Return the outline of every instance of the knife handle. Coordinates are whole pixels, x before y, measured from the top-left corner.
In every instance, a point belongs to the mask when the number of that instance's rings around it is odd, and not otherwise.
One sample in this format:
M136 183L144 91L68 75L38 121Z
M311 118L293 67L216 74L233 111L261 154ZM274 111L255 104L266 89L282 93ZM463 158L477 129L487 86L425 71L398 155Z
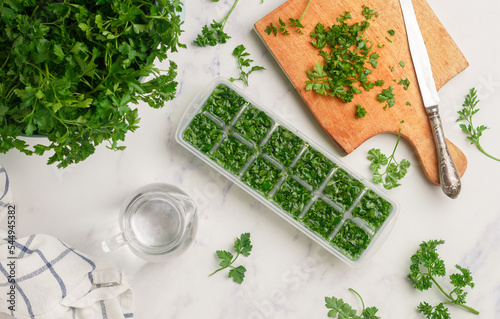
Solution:
M435 107L427 108L427 112L430 122L434 137L438 158L440 182L443 192L451 198L455 198L459 195L461 188L461 183L459 175L456 169L448 149L437 104Z

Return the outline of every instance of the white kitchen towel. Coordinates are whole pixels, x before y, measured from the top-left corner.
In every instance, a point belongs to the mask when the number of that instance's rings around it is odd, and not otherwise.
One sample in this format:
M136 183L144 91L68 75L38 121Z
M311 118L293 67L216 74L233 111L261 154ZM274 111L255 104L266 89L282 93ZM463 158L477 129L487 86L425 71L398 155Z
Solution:
M124 279L119 271L109 262L92 258L74 249L63 242L51 236L39 234L9 242L8 238L0 241L0 312L6 313L16 318L51 319L106 319L133 318L133 295L129 285Z

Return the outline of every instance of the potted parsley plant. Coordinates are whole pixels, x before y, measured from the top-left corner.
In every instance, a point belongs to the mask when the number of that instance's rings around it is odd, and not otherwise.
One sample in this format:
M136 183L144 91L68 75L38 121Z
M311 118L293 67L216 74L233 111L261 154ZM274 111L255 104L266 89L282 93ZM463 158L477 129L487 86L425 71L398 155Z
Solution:
M177 90L177 65L171 59L168 70L161 72L153 63L167 59L167 53L187 47L179 42L182 23L180 16L183 4L180 0L3 0L0 6L0 154L15 148L26 155L50 153L48 164L56 163L60 169L88 158L99 144L108 141L110 149L121 150L125 147L118 144L124 139L127 132L137 130L139 121L138 110L131 106L142 101L154 108L160 108L168 101L174 98ZM23 136L46 136L48 144L29 145Z

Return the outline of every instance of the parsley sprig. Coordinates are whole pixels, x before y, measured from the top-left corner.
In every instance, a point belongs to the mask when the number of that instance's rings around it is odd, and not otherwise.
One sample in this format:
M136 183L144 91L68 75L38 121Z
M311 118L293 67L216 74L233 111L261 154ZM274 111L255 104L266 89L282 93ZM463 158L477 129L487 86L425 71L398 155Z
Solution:
M228 34L224 32L224 28L227 22L229 17L232 13L238 4L239 0L235 0L230 10L223 19L219 23L215 20L209 25L207 24L202 27L202 31L193 42L199 47L212 46L216 46L218 43L223 44L227 42L227 40L231 38ZM211 0L214 2L218 2L220 0Z
M232 265L237 259L241 255L248 257L250 254L253 247L250 240L250 233L242 233L240 238L236 238L234 244L234 248L236 255L234 255L230 252L223 250L217 250L216 253L217 257L221 260L219 264L220 268L216 270L208 276L211 276L218 272L227 268L231 268L228 274L228 278L232 278L235 283L241 284L243 281L245 276L246 268L241 265L236 267Z
M421 291L430 289L434 284L448 300L437 305L433 306L426 302L421 302L417 308L427 319L450 319L449 309L445 305L454 304L463 308L475 314L480 314L477 310L467 305L465 300L467 292L463 290L467 287L474 288L473 279L469 270L458 265L454 266L460 272L449 275L450 283L454 288L450 292L446 292L436 279L438 277L444 277L446 273L445 263L440 257L436 250L437 246L444 244L445 240L431 240L420 243L420 247L411 258L410 273L407 275L414 288Z
M472 120L473 115L479 111L479 108L476 107L479 101L477 97L477 91L475 88L471 88L469 92L466 96L463 105L463 109L457 112L459 115L457 121L465 121L469 124L460 124L462 131L468 134L467 139L479 149L482 153L491 158L500 162L500 158L495 157L486 152L483 148L479 142L482 132L488 128L487 126L481 125L477 127L474 126Z
M381 318L375 314L378 312L378 308L372 307L365 308L364 302L361 296L354 290L351 287L349 290L358 296L362 304L362 310L360 315L358 316L356 310L352 308L352 306L342 300L335 297L325 297L325 303L326 308L331 309L328 313L328 317L332 318L345 319L379 319Z
M290 35L289 27L294 27L299 34L303 34L302 30L304 27L302 20L306 13L312 0L308 0L307 4L305 9L299 18L289 18L287 24L280 16L278 19L278 25L271 23L266 27L265 32L269 35L274 34L276 37L279 32L283 35Z
M382 153L380 149L369 149L367 158L371 161L370 167L373 171L373 182L377 184L382 183L385 189L391 189L400 186L399 181L405 176L410 165L410 161L403 159L398 163L395 158L395 153L399 143L401 134L401 129L399 129L396 143L392 153L389 157ZM379 171L385 166L385 171L383 172Z
M265 70L265 68L261 66L251 66L250 64L255 61L251 59L247 58L250 54L247 52L245 52L246 49L242 43L234 49L232 54L237 58L237 65L240 72L239 78L235 78L231 77L229 80L233 82L237 80L241 80L247 86L249 86L248 78L251 73L255 71L261 70ZM249 68L249 70L245 70Z

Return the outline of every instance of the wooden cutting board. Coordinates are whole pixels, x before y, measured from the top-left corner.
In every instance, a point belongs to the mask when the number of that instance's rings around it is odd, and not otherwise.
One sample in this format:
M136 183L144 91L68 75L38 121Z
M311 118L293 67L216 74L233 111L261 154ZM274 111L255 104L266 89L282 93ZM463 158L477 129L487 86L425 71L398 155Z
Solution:
M401 128L401 135L414 150L424 174L432 183L439 185L438 166L434 140L419 91L406 36L406 31L399 1L395 0L312 0L302 22L304 26L302 35L290 28L291 35L268 35L264 31L271 22L277 25L280 17L284 20L300 17L307 4L307 0L289 0L256 23L254 28L297 90L307 106L338 148L346 155L350 153L368 139L380 133L397 133ZM372 81L383 79L386 85L356 95L351 103L345 103L338 99L305 90L306 70L312 70L317 61L323 63L323 58L318 55L319 50L310 44L310 34L318 22L328 27L336 23L336 18L346 11L350 12L353 18L346 23L350 24L364 19L361 13L364 4L379 14L377 18L370 20L371 25L365 33L366 38L374 44L374 51L380 55L378 66L368 78ZM417 17L428 51L436 84L438 90L449 80L467 67L468 63L461 52L425 0L413 0ZM448 147L460 176L464 174L467 164L467 158L455 145L448 141ZM396 102L393 107L384 109L384 104L376 100L377 95L390 84L393 88ZM359 102L367 111L365 118L355 119L355 113ZM400 80L407 78L410 82L408 90L404 90L403 86L398 84ZM387 34L390 29L395 31L394 37ZM378 48L378 43L384 44L384 48ZM406 63L404 67L400 66L399 61ZM392 39L392 43L385 38Z

